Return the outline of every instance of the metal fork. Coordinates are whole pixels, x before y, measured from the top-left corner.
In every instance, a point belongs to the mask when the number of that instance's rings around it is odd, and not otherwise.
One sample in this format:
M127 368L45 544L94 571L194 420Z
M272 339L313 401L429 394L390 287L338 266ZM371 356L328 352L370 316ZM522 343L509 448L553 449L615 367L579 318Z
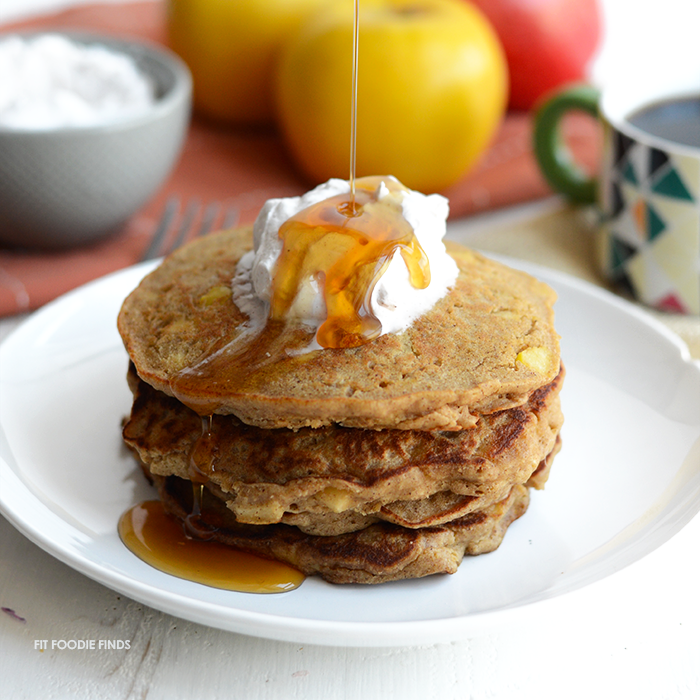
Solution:
M225 207L219 202L211 202L206 207L202 206L198 200L190 200L182 212L179 197L173 196L167 201L160 219L147 248L142 256L141 261L149 260L166 255L178 248L190 238L202 236L215 229L224 229L232 227L237 223L239 214L238 209L234 206Z

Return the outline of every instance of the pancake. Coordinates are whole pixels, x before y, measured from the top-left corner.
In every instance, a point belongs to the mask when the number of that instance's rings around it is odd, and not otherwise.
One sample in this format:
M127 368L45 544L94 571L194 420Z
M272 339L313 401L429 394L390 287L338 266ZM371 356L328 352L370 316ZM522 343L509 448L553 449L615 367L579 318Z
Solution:
M202 520L214 529L213 538L230 546L288 563L308 575L318 575L332 583L376 583L417 578L440 573L454 573L465 555L477 555L495 550L500 544L509 525L526 511L529 503L529 494L527 486L519 485L514 487L505 499L481 511L469 514L446 525L415 530L388 523L377 523L356 532L330 537L322 537L306 534L292 526L282 524L258 526L237 523L231 511L206 489L202 502ZM183 521L192 510L192 488L189 482L178 478L152 476L165 510Z
M135 400L122 434L156 488L166 511L183 521L192 515L211 530L214 539L237 548L289 563L308 575L318 575L333 583L376 583L455 572L464 556L491 552L499 546L509 525L527 510L530 488L543 488L560 445L562 418L559 396L564 377L553 319L554 291L532 277L453 244L446 246L459 267L459 277L448 293L404 332L384 335L356 348L312 350L314 330L300 322L271 321L258 326L233 303L232 284L239 259L252 247L252 226L201 237L172 254L131 293L122 306L117 324L131 361L127 379ZM200 504L193 503L194 484L203 484Z
M439 492L425 499L414 501L399 501L383 506L375 515L362 515L355 511L344 511L340 513L285 513L279 522L295 526L304 533L319 535L338 535L359 530L377 522L393 523L409 529L420 529L447 524L479 510L484 509L508 496L515 484L504 483L499 491L492 492L488 498L483 497L463 496L450 492ZM561 440L557 439L554 449L525 483L527 487L543 489L547 480L552 463L561 446ZM219 492L218 497L230 504L224 494Z
M128 379L135 398L131 415L123 430L124 438L153 475L193 478L191 455L204 444L202 474L217 495L226 502L239 523L262 525L283 522L294 524L306 532L328 535L360 529L381 519L412 528L438 525L484 508L506 497L514 484L525 484L547 459L553 458L562 421L559 396L564 374L563 368L554 381L533 392L522 406L478 417L477 425L464 431L368 430L335 426L297 429L264 429L242 423L234 416L217 416L205 421L204 439L201 418L182 403L140 380L131 368Z
M552 382L559 372L559 341L553 326L554 291L528 275L450 243L448 249L461 270L453 289L403 333L385 335L358 348L295 353L288 350L307 348L314 332L303 324L292 324L255 337L244 314L232 302L230 288L238 260L252 245L252 227L244 227L199 238L178 250L144 280L123 304L117 323L126 348L140 377L153 387L176 398L200 414L236 415L243 423L267 429L340 426L359 428L456 431L475 426L480 416L523 405L534 391Z

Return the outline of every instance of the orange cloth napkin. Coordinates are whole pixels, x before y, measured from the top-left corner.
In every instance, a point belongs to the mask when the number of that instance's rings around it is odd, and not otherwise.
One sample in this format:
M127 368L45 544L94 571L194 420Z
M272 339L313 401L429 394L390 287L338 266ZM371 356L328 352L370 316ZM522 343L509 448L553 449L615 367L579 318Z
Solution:
M238 208L241 223L253 221L263 201L271 197L301 194L313 184L305 181L285 153L280 137L273 129L236 129L210 123L194 118L182 155L174 171L156 196L133 217L119 234L93 245L63 252L35 252L0 248L0 317L37 308L68 290L103 275L138 262L168 198L176 194L184 202L194 197L203 203L218 201ZM477 167L443 193L449 198L451 219L539 198L550 193L533 158L530 142L530 116L525 113L512 113L507 115L494 142ZM125 4L87 5L1 27L2 32L31 29L53 30L72 29L136 37L165 44L165 8L162 2L135 2ZM567 141L579 161L589 169L597 161L598 131L591 119L572 119L567 128Z

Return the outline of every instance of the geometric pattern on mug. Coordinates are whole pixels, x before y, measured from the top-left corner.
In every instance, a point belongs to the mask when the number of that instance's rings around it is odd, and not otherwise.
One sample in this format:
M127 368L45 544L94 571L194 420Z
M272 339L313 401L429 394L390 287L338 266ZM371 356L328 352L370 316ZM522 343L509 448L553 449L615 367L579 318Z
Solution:
M669 153L637 142L628 136L612 129L609 134L611 167L601 200L607 211L603 211L607 250L604 255L608 276L629 285L637 298L650 305L667 310L688 313L700 313L700 162L692 157Z

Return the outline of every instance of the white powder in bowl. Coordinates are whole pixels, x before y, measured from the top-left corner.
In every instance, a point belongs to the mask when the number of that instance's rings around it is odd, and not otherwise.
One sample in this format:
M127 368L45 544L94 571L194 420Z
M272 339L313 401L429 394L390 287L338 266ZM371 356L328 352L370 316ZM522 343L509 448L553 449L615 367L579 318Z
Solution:
M84 45L57 34L44 34L31 37L12 35L0 40L0 127L22 130L48 130L58 128L104 125L142 114L155 102L154 86L148 76L144 75L130 56L97 44Z

